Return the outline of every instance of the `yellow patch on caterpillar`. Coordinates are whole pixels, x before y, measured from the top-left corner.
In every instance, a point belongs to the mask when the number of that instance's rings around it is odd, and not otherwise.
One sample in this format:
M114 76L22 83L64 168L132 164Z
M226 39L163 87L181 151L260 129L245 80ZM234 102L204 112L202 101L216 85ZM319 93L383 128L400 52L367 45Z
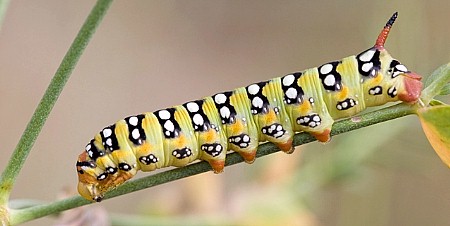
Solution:
M304 101L300 104L299 108L298 108L301 114L301 115L305 115L310 112L311 112L312 108L312 106L310 102L308 101Z
M341 90L337 95L337 100L343 100L347 98L349 94L349 90L348 86L343 85L342 89Z
M205 143L212 143L216 141L217 139L218 134L217 133L214 129L210 129L206 132L200 135L203 136L205 139Z
M176 138L175 142L173 143L177 146L175 147L182 147L186 146L187 142L187 139L185 135L184 134L180 134L180 136Z
M241 120L237 120L235 124L230 125L231 134L239 134L243 132L244 130L244 126Z
M277 116L274 110L272 109L270 109L268 113L265 115L264 115L266 123L267 122L266 124L272 123L276 121L277 121Z

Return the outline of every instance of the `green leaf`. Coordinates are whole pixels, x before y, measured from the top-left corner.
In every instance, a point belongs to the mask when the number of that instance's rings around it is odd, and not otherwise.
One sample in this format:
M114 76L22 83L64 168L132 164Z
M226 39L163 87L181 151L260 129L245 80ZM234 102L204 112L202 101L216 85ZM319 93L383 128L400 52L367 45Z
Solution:
M441 90L439 94L440 95L444 95L442 96L446 95L449 95L450 93L450 84L446 84Z
M440 105L421 109L417 112L421 122L423 130L430 143L438 155L445 164L450 168L450 106Z
M432 99L429 104L430 106L434 106L447 105L445 103L435 99Z
M425 84L424 84L426 88L422 91L421 100L427 107L429 103L435 96L439 95L443 95L440 93L446 93L446 89L448 88L447 84L450 80L450 63L446 63L448 64L443 65L433 72L428 78L425 82Z

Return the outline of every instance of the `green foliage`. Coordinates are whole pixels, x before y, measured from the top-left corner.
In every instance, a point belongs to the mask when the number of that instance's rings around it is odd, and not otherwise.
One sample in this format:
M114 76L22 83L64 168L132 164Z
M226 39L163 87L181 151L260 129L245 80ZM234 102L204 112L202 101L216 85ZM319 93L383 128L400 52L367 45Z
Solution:
M427 106L434 97L438 95L444 95L448 93L449 93L449 86L448 82L450 81L450 63L446 63L448 64L443 65L434 71L428 78L425 82L425 87L426 87L423 91L421 97L421 99L425 106Z
M434 97L440 95L446 95L450 93L450 84L448 83L450 80L450 63L448 63L435 70L425 83L426 87L422 93L421 99L425 107L418 109L417 114L421 122L423 130L434 150L445 164L450 167L450 106L436 100L433 100Z
M418 115L420 119L423 129L429 141L433 148L445 164L450 167L450 106L446 105L442 105L433 107L423 108L418 111Z

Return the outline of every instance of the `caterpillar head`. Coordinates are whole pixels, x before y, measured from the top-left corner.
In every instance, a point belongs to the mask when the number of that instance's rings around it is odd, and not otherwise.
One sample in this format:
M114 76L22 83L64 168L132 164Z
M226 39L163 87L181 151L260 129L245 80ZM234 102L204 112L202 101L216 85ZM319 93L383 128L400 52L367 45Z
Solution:
M95 200L93 201L100 202L103 198L103 191L101 191L99 183L94 175L96 170L97 166L96 162L92 160L89 160L87 153L83 151L83 153L79 155L78 160L76 165L77 169L78 177L78 186L77 186L79 194L86 199L91 200Z
M86 199L98 202L102 201L105 193L123 183L127 180L134 176L136 170L125 170L121 168L121 164L119 164L119 170L115 167L103 167L104 163L99 158L95 161L91 159L86 151L83 151L83 153L79 155L78 160L76 165L78 174L78 191L80 195ZM108 158L108 155L103 157Z
M387 102L399 100L408 103L414 103L419 99L422 88L421 76L408 70L405 66L391 56L384 47L384 44L391 28L397 16L395 12L379 35L373 48L371 48L357 55L358 67L359 72L362 76L363 88L365 96L366 102L370 106L374 106L383 104Z

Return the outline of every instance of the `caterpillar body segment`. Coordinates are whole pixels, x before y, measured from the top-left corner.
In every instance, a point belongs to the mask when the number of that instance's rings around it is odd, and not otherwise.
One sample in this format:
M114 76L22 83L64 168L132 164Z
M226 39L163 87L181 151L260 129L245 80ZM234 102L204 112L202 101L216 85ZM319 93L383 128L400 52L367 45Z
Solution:
M248 163L253 162L259 143L267 141L275 143L284 152L289 153L293 152L292 143L295 132L308 132L322 142L329 142L331 128L335 120L354 115L368 107L380 105L393 101L416 102L419 97L422 86L420 76L410 71L386 51L384 43L397 14L393 14L377 39L375 46L359 54L324 64L318 67L290 74L270 80L251 84L247 86L169 108L128 117L100 131L87 145L85 149L80 155L76 164L79 178L78 191L84 198L98 202L102 200L104 193L132 178L139 170L150 171L169 166L182 167L198 159L207 161L215 173L223 172L227 150L232 150L239 153Z

